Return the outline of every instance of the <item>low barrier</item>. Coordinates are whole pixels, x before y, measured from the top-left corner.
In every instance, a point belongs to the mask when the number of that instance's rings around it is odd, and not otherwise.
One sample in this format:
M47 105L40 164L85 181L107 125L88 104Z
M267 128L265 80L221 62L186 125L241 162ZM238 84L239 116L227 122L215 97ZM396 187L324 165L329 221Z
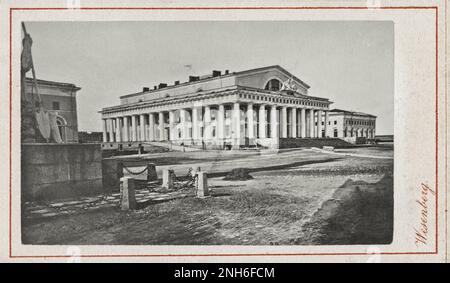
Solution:
M199 167L195 173L191 167L186 176L181 180L176 177L172 169L167 169L163 170L161 190L166 191L184 191L188 192L194 189L196 197L203 198L209 196L209 193L207 181L207 173L200 171ZM130 210L135 209L137 205L135 195L136 186L135 179L131 177L122 177L120 180L120 186L121 200L120 205L122 210ZM126 169L126 171L137 175L149 170L147 166L145 169L135 172Z

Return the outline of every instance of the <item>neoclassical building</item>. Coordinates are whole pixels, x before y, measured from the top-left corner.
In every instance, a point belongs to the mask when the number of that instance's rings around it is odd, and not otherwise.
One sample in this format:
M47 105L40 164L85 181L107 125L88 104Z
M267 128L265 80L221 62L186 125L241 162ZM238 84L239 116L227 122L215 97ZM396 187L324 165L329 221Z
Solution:
M327 130L328 128L327 136L340 138L350 142L355 143L357 138L373 139L375 138L376 120L376 116L370 114L339 109L332 109L330 111ZM326 123L323 120L322 123Z
M208 76L190 76L188 82L175 81L171 86L163 82L152 88L144 87L141 92L120 96L120 105L104 108L100 111L103 123L103 148L110 148L122 145L130 146L155 141L196 147L220 149L229 148L237 149L256 145L271 148L278 148L282 138L322 138L328 131L329 107L332 102L325 98L310 96L308 92L310 86L280 66L276 65L238 72L228 72L213 71ZM316 123L323 120L325 123Z

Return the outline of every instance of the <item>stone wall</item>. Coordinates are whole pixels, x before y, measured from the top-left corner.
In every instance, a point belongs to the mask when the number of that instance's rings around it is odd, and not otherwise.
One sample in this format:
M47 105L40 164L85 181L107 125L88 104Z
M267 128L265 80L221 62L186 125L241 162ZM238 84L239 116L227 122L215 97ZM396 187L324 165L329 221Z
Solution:
M22 144L21 161L22 196L24 200L38 200L53 199L95 194L103 192L102 179L102 157L100 144Z

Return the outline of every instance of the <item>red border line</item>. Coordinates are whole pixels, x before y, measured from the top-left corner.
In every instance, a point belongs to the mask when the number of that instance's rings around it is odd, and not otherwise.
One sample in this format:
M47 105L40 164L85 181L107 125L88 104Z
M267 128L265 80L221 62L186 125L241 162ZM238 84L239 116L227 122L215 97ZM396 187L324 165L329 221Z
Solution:
M274 6L248 7L243 7L235 6L233 7L81 7L77 8L57 7L38 7L34 8L26 7L14 7L9 9L18 10L86 10L347 10L352 9L356 10L385 9L436 9L438 6L388 6L378 7L356 6L337 7L329 6L286 6L282 7Z
M10 190L9 197L9 217L10 215L9 224L9 256L12 257L12 219L11 221L12 213L12 9L9 12L9 23L10 27L9 40L9 62L10 66L9 71L9 98L10 102L9 107L9 120L10 118L9 125L10 129L9 144L9 149L10 153L9 158L9 170L10 168L9 177Z
M435 193L435 208L436 212L435 225L436 229L435 240L435 253L438 254L438 248L439 244L438 239L438 232L439 228L438 217L438 198L439 200L438 187L439 182L438 173L438 168L439 164L438 163L439 157L438 153L439 141L438 139L439 135L438 125L439 115L439 107L438 92L439 88L438 81L438 43L439 45L438 36L438 10L436 7L435 12L435 37L436 41L435 46L436 49L435 54L435 70L436 74L435 83L435 97L436 101L435 110L436 120L435 124L436 130L436 138L435 136L436 142L436 177L435 184L436 182Z
M398 6L372 7L363 6L335 7L308 7L304 6L298 7L280 7L269 6L265 7L83 7L74 9L63 7L11 7L9 10L9 69L9 97L10 101L9 110L9 128L10 126L9 147L10 152L9 161L9 258L67 258L72 256L64 255L13 256L12 251L12 21L13 11L36 10L44 10L48 11L55 10L135 10L368 10L372 9L374 10L429 9L435 9L435 23L436 53L435 61L436 67L435 94L436 102L435 111L436 123L435 121L436 132L435 136L436 142L436 151L435 155L436 159L436 197L435 201L436 209L436 229L435 240L436 244L434 252L381 252L380 255L438 255L438 223L438 145L438 112L438 93L439 89L438 84L438 48L439 50L438 31L439 24L438 19L438 6ZM368 256L368 253L358 252L350 253L235 253L193 254L133 254L99 255L80 255L80 257L100 258L137 257L197 257L220 256L327 256L350 255L359 255Z
M448 106L447 94L448 74L448 68L446 63L445 65L444 89L444 95L445 115L445 130L446 128L445 137L445 162L445 179L444 177L445 183L445 212L444 216L445 228L445 237L446 241L445 246L445 262L449 261L448 260L448 246L447 242L448 234L448 215L447 217L448 209L448 151L448 145L447 147L448 141L448 116L446 110ZM448 37L447 39L448 32L447 21L446 19L445 24L445 38L444 42L445 48L445 57L444 55L445 62L447 62L448 54ZM447 0L445 1L444 14L444 18L447 19L448 12Z
M356 252L352 253L225 253L203 254L127 254L105 255L81 255L77 257L92 258L104 258L111 257L115 258L130 257L206 257L210 256L219 257L224 256L228 257L239 256L332 256L347 255L366 256L370 256L371 254L363 252ZM380 255L435 255L435 252L385 252L380 253ZM12 256L12 258L69 258L74 257L69 255L47 255L43 256Z

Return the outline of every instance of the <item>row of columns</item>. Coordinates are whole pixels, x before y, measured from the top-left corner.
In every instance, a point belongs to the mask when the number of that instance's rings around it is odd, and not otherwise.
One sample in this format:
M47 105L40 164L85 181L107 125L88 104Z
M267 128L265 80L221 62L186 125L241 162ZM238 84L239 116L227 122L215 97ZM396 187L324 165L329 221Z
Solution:
M328 111L302 108L272 105L258 105L258 121L255 121L254 108L254 103L247 103L246 107L247 127L248 131L246 136L250 139L258 138L262 139L267 138L290 138L322 137L322 128L327 134L328 116ZM159 140L176 140L175 133L173 126L175 123L175 110L171 110L128 116L103 119L103 142L110 142L151 141L157 139L154 135L156 126L159 133ZM192 140L203 139L207 140L212 138L211 128L209 126L211 122L211 106L204 106L204 114L203 118L204 130L203 136L201 136L199 124L199 119L202 114L202 107L193 107L189 109L192 111ZM237 102L232 104L231 127L232 139L237 140L241 140L241 104ZM225 105L219 103L218 107L217 124L217 132L216 137L221 139L225 138ZM187 123L188 109L180 109L181 139L189 139L188 133L189 129ZM164 113L169 113L169 127L171 128L169 137L165 137L165 130ZM268 124L266 111L270 111L269 115L270 119L270 136L266 133ZM145 115L149 115L149 123L150 131L146 131L146 120ZM258 135L255 132L255 123L259 124ZM290 127L288 132L288 108L290 117ZM323 113L325 112L324 128L322 125ZM158 127L155 121L155 115L158 115ZM139 137L137 122L139 118ZM280 108L280 115L276 111ZM131 122L131 131L128 129Z

